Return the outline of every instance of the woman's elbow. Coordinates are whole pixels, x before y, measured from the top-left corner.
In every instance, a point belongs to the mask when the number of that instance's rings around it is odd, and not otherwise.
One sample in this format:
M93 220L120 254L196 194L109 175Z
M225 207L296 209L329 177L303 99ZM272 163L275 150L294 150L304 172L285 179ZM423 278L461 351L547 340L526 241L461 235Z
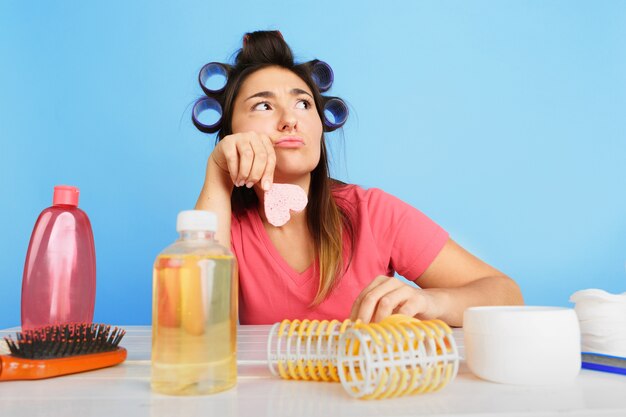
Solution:
M519 285L511 278L507 276L500 277L503 289L503 300L505 303L505 305L523 305L525 304L521 289Z

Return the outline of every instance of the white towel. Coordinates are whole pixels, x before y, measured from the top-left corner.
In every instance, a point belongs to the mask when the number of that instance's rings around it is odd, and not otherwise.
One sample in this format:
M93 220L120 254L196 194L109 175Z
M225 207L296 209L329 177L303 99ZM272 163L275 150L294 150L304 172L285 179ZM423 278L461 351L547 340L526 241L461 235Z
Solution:
M576 292L570 297L570 301L575 303L575 310L578 316L581 330L581 351L599 353L613 356L626 357L626 292L621 294L612 294L600 289L589 289Z

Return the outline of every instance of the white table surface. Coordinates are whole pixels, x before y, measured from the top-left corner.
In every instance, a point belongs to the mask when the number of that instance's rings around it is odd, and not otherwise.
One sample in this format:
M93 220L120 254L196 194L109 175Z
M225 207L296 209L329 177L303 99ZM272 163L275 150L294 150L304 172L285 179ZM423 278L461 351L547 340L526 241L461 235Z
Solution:
M585 370L570 384L555 386L515 386L486 382L473 376L463 362L455 380L438 392L387 400L361 400L350 398L339 383L288 381L274 377L265 366L245 364L246 361L262 360L265 356L265 342L270 326L240 326L238 341L238 383L234 389L213 395L192 397L172 397L151 392L149 383L150 365L151 330L149 326L123 326L128 331L121 344L128 349L128 358L123 364L109 368L44 380L0 382L0 416L94 416L212 416L287 416L291 417L330 416L420 416L424 415L455 416L626 416L626 376ZM462 330L455 329L455 338L463 354ZM16 329L0 330L0 338L13 333Z

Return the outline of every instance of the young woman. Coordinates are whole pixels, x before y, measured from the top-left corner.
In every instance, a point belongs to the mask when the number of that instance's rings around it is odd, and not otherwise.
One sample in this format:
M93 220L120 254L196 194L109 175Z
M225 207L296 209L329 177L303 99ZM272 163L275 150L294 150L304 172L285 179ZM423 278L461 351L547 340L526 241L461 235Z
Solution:
M240 323L245 324L268 324L287 319L357 319L376 322L394 312L425 319L439 318L454 326L461 326L463 310L470 306L523 304L522 294L516 283L504 274L470 254L452 240L444 230L415 208L380 190L345 184L330 178L325 141L324 107L330 99L323 96L312 75L310 63L295 64L290 49L278 31L248 33L232 67L228 65L226 87L216 95L222 113L218 133L218 141L208 160L205 181L195 208L215 212L218 216L218 240L227 247L231 247L238 261ZM303 212L293 213L286 224L277 228L268 222L264 209L265 192L275 183L296 184L306 191L309 201ZM393 277L395 272L416 283L419 288L408 285Z

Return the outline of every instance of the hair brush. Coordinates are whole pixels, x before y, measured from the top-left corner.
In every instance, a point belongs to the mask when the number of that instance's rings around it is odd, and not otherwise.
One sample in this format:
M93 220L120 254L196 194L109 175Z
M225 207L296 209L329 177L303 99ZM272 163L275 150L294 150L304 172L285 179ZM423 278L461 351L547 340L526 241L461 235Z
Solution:
M0 356L0 381L9 380L26 380L41 379L81 372L112 366L121 363L126 359L127 350L117 346L126 332L122 329L103 324L65 324L49 326L21 332L17 332L15 342L10 336L3 338L12 354Z

